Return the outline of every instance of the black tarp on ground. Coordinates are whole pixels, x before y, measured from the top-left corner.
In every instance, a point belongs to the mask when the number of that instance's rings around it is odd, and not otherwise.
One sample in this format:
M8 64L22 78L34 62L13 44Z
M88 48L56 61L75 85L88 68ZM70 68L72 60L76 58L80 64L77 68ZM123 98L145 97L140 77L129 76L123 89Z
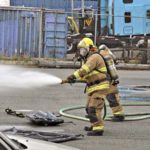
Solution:
M1 130L1 132L3 132L5 134L9 134L18 135L31 138L36 139L47 141L58 143L64 142L72 140L76 140L84 138L83 137L83 135L79 134L73 134L63 133L47 132L38 131L30 130L24 130L18 129L14 127L13 128L5 129L6 130Z

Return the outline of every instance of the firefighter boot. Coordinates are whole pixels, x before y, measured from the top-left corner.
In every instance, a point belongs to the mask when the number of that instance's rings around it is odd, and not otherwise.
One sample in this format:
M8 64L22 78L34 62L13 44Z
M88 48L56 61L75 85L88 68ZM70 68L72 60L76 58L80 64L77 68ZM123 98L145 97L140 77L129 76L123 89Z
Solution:
M92 126L85 126L84 129L86 131L92 131Z
M113 118L112 116L112 121L119 122L120 122L124 121L125 117L125 115L123 114L114 114Z
M88 131L87 134L87 136L103 136L103 134L104 130L91 130L93 131Z
M92 130L87 132L87 136L103 136L104 128L104 126L95 126L97 127L93 127Z

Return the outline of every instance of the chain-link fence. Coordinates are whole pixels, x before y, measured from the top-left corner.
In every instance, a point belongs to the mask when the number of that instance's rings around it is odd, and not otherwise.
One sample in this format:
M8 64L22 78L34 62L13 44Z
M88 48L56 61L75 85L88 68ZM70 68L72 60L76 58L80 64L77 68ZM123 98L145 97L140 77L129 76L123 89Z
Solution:
M61 50L62 51L58 54L60 58L65 58L66 49L67 49L67 53L76 53L77 49L77 44L84 36L89 37L93 39L94 43L98 46L104 44L108 46L115 54L120 61L131 63L150 63L150 53L149 49L150 45L150 2L137 0L138 1L126 0L111 1L107 0L67 0L35 1L33 2L25 0L10 0L10 4L16 6L35 7L39 7L43 9L47 8L50 9L64 9L64 16L67 16L66 19L68 23L64 28L63 33L60 31L59 38L54 24L54 35L57 36L57 41L54 36L55 52L63 46L65 48L65 44L63 45L63 42L60 42L60 36L62 36L63 40L67 39L67 48ZM50 36L49 31L52 28L49 28L46 33L42 28L42 32L47 36L46 39L39 35L44 42L40 44L47 44L47 47L43 47L46 53L39 53L36 49L40 50L42 48L40 46L33 50L38 44L38 38L35 43L30 40L32 36L39 32L35 32L33 35L29 36L32 30L37 28L31 28L31 24L39 24L35 17L26 13L25 17L21 16L25 21L25 25L23 22L21 26L22 28L24 24L25 31L27 31L23 36L29 44L26 44L26 42L20 43L20 47L23 46L24 51L30 52L34 51L34 55L40 57L44 54L49 57L56 57L55 53L49 55L49 50L52 40L49 40ZM19 44L15 47L11 44L6 44L9 43L8 38L1 37L5 39L5 42L1 42L1 47L4 49L0 51L3 52L10 52L12 56L16 51L22 52L22 48L17 49ZM19 13L12 13L9 10L7 15L3 15L9 28L11 26L11 22L6 21L12 18L18 18ZM0 31L3 33L0 35L8 34L11 38L15 32L14 41L16 41L17 33L21 32L16 29L12 32L11 28L6 32ZM55 16L56 20L56 24L59 20L58 28L65 25L64 19L62 25L61 18ZM11 47L13 49L12 52L7 50L4 45ZM0 25L4 28L3 22L1 22ZM16 24L12 28L15 28ZM12 40L9 41L13 43Z

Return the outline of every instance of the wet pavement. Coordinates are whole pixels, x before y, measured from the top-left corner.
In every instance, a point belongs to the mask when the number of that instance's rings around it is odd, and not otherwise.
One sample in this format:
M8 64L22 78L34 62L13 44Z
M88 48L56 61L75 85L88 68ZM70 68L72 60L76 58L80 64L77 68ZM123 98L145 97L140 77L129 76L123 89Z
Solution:
M47 86L35 88L28 89L14 88L7 88L0 87L0 126L11 125L23 126L32 127L36 127L29 123L29 121L25 119L7 115L4 110L5 108L9 107L13 109L39 110L46 111L50 111L58 113L61 108L79 105L84 105L86 101L86 95L83 93L84 89L84 84L78 83L70 86L69 84L63 85ZM99 150L97 149L106 150L134 150L132 149L141 150L150 150L150 119L141 120L137 121L130 121L122 122L118 123L109 121L105 121L105 131L103 137L88 137L83 129L85 125L90 125L89 122L82 121L64 117L65 123L56 127L44 127L45 129L50 131L57 130L62 130L68 133L72 133L83 134L84 138L80 140L66 142L61 144L78 148L82 150ZM119 71L120 79L120 86L150 86L150 71L125 71L121 70L123 71ZM52 74L57 76L63 79L68 75L70 75L73 71L73 69L54 69L32 68L26 68L27 70L34 71L38 71ZM128 106L124 107L125 113L141 113L150 112L150 106ZM135 96L141 96L149 98L150 96L150 91L142 92L134 92ZM81 116L85 115L84 109L77 110L71 111L69 113ZM122 103L128 103L128 100L122 100ZM110 108L108 108L108 114L112 114ZM69 123L71 121L74 123Z

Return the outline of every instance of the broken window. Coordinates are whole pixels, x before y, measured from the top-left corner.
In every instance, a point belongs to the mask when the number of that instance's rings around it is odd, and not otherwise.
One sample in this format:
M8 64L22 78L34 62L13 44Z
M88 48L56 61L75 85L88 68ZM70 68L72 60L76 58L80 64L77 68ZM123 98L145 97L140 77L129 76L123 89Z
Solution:
M131 23L131 12L126 12L124 13L125 23Z
M150 9L148 10L147 11L147 19L150 19Z
M127 4L128 3L133 3L133 0L123 0L123 3Z

